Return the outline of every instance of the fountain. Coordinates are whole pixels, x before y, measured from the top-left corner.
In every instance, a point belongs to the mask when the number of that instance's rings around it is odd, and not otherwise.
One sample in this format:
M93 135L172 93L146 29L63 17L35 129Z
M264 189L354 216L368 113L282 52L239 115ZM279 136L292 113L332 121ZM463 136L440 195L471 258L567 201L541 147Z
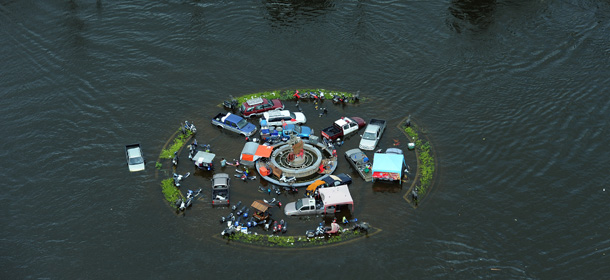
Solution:
M258 173L266 180L274 184L282 186L300 187L308 185L317 180L325 178L334 172L337 166L337 158L333 155L333 151L325 145L313 140L305 140L309 143L305 143L300 137L292 136L287 142L274 145L274 150L268 160L259 160L256 164ZM260 173L261 166L273 172L267 175Z

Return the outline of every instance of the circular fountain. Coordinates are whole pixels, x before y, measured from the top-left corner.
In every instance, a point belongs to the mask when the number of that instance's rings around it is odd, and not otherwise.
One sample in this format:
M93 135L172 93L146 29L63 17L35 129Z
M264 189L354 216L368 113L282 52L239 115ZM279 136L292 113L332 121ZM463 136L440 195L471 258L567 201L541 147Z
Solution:
M303 140L297 137L292 137L289 141L275 145L269 160L263 161L257 161L257 170L264 179L274 184L285 186L299 187L308 185L315 181L328 176L334 172L337 166L337 159L332 150L316 141L309 141L305 144ZM260 172L261 168L273 171L267 175Z

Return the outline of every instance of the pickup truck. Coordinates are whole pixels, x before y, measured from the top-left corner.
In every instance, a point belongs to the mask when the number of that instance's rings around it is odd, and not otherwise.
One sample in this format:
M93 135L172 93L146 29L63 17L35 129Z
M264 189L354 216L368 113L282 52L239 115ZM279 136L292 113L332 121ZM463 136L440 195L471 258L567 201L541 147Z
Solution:
M356 117L343 117L334 122L332 126L326 128L321 131L321 135L325 138L331 141L336 141L339 139L357 131L366 125L366 122L362 118Z
M342 206L347 206L351 205L351 211L353 211L353 200L350 193L348 185L341 185L339 186L322 188L318 188L319 197L315 198L309 197L300 199L295 202L288 203L284 208L284 212L287 216L306 215L316 215L318 214L331 215L341 211Z
M125 146L126 158L129 170L131 172L141 171L145 169L145 161L142 155L140 144L131 144Z
M307 215L330 214L334 214L336 207L332 206L325 208L321 201L317 203L315 198L302 198L294 202L290 202L284 207L284 211L287 216Z
M225 205L229 205L229 198L230 178L227 173L218 173L213 175L212 182L212 206Z
M386 121L379 119L371 119L364 131L363 135L361 135L362 138L359 144L359 148L363 150L374 150L378 143L385 129L386 125Z
M243 135L247 137L253 135L257 130L256 126L250 123L242 117L231 113L220 113L214 117L211 122L213 126L214 125L220 128L223 128Z

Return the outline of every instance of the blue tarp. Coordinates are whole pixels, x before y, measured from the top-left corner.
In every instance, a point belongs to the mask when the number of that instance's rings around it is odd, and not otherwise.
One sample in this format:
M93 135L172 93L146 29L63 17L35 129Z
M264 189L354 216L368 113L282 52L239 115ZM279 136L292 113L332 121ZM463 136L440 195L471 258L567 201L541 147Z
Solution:
M400 154L386 153L375 153L373 162L372 171L375 172L384 172L397 173L402 177L402 168L404 161L404 155Z

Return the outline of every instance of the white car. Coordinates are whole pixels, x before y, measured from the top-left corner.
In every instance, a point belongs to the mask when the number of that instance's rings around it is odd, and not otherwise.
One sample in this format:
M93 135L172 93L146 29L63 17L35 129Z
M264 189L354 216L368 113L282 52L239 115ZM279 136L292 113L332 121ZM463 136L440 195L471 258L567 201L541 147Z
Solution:
M145 161L142 155L140 144L132 144L130 145L126 145L125 149L126 153L126 158L128 166L130 171L133 172L141 171L145 169Z
M306 118L304 114L300 112L291 112L287 110L281 110L277 111L270 111L263 113L263 116L261 120L262 125L265 121L267 126L281 126L285 123L286 124L302 124L306 122Z

